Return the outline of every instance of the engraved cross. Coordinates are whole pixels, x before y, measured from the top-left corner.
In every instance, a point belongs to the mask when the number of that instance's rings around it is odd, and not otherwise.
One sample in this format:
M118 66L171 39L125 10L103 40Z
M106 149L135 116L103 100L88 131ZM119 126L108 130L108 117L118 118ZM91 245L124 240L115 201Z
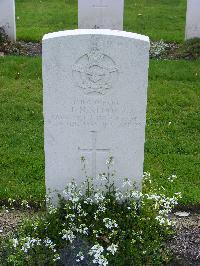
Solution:
M99 3L93 4L92 7L96 9L99 9L99 11L97 11L101 14L99 14L100 16L99 20L100 19L99 23L101 21L102 24L104 20L103 16L104 17L103 15L105 8L108 8L108 4L103 2L106 0L100 0ZM101 26L98 25L95 25L94 28L97 29Z
M97 148L96 144L97 140L97 133L98 132L94 131L89 132L91 133L92 139L92 147L90 148L82 148L78 147L79 152L80 151L91 152L92 154L92 177L96 177L96 170L97 160L96 156L97 152L108 152L111 150L109 149L104 148L102 149Z

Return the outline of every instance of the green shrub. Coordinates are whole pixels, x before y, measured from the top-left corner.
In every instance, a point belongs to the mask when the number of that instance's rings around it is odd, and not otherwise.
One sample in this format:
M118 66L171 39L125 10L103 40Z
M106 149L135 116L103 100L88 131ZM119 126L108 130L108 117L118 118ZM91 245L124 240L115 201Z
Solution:
M169 214L177 203L180 193L176 193L171 199L163 194L164 188L160 190L159 194L154 193L153 183L149 173L144 173L143 193L137 190L130 180L124 179L122 192L114 186L115 175L110 173L110 167L112 163L112 157L108 162L108 173L99 175L98 179L99 185L95 185L97 181L92 178L87 177L87 179L80 187L73 181L67 186L60 198L58 207L49 206L48 211L44 215L32 220L25 221L17 233L3 243L2 257L6 265L161 265L169 259L165 244L166 239L173 233L173 223L169 218ZM169 178L170 183L176 178L173 176ZM97 188L104 187L103 191ZM149 193L145 193L148 189Z

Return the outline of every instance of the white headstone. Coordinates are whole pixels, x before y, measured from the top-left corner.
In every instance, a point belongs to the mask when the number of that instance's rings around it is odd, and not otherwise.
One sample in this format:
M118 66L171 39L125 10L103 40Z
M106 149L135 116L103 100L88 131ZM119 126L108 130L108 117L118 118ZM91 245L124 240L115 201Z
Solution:
M186 40L194 38L200 38L200 0L188 0L187 3L187 8L186 25L186 32L185 36Z
M0 0L0 27L3 27L10 40L15 41L16 41L16 31L15 14L15 1L13 0Z
M116 176L116 186L121 188L124 177L136 180L140 186L143 173L145 131L149 54L149 37L121 31L103 30L90 30L79 30L58 32L45 35L43 39L43 76L44 98L45 157L46 179L47 191L56 189L61 192L74 177L78 183L83 181L84 176L81 170L82 166L80 160L81 156L85 157L88 164L88 176L95 176L106 171L106 161L110 156L114 157Z
M124 0L78 0L78 27L81 29L104 29L123 30L123 20L124 4Z

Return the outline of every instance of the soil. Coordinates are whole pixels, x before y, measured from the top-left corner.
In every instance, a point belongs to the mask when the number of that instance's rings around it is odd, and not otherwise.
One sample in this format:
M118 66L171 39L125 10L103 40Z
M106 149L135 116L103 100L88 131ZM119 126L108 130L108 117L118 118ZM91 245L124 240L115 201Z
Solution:
M42 53L42 46L40 42L30 42L20 41L12 42L10 41L2 28L0 28L0 56L9 55L15 55L32 56L41 55Z
M189 216L187 217L178 217L174 215L173 217L176 221L176 234L172 240L168 243L170 249L174 257L173 263L170 265L176 266L180 265L181 266L199 266L200 264L200 214L198 213L189 214Z
M27 218L33 216L35 212L31 211L10 210L5 209L7 210L0 210L0 237L5 237L9 236L9 234L13 233L17 227L18 227L24 218Z

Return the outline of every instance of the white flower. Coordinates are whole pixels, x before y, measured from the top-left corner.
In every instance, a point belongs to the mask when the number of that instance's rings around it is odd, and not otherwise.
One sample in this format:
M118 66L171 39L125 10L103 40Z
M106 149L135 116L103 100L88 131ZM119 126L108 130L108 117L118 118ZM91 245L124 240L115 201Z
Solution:
M104 249L101 245L97 244L95 245L90 249L89 254L91 255L95 254L99 254L103 253Z
M87 235L88 235L88 226L87 228L85 224L81 224L79 228L76 229L76 231L82 234Z
M19 242L17 242L19 241L15 238L12 239L13 245L13 247L16 248Z
M60 260L60 256L57 254L55 254L54 257L53 261L55 262L59 260Z
M41 245L41 241L40 239L36 239L32 238L32 239L29 237L27 237L21 240L25 242L24 243L22 246L21 250L26 253L29 251L27 250L31 248L35 245Z
M55 245L52 241L52 240L48 238L47 237L44 241L45 246L51 248L53 251L55 247Z
M28 205L28 201L24 200L22 200L21 206L23 207L30 208L29 203Z
M143 180L146 181L151 184L152 182L151 176L149 172L144 172L143 175Z
M161 226L163 225L168 226L172 226L176 223L172 221L166 217L161 216L157 216L155 219L159 222Z
M104 195L100 192L98 192L94 194L94 198L97 203L103 201L105 199Z
M65 239L70 241L71 244L75 238L76 238L73 232L74 231L68 230L63 229L62 231L62 235L63 233L62 239Z
M164 210L166 209L162 210L159 210L159 215L164 216L162 215L167 215L169 212L169 210Z
M124 197L123 193L121 192L117 189L116 193L115 194L116 199L117 201L121 201Z
M57 208L53 206L53 205L49 203L48 206L48 210L49 214L55 214L57 212Z
M122 187L129 186L131 187L132 185L131 180L127 178L125 179L124 179Z
M63 192L64 197L65 197L73 203L77 203L79 201L80 197L82 194L78 188L76 182L72 181L74 182L69 183L69 184L65 190Z
M136 200L140 200L143 195L140 191L131 191L130 196L132 198Z
M171 182L173 182L176 178L177 180L177 176L176 175L172 175L168 177L168 181Z
M70 197L69 199L72 203L76 203L81 199L77 196L73 197Z
M143 174L143 178L150 179L151 177L150 173L148 172L144 172Z
M74 221L75 217L75 215L73 214L68 214L64 217L67 219L71 219L69 220Z
M53 242L49 239L48 238L44 240L44 242L45 246L49 246L53 244Z
M99 179L102 181L107 181L106 174L104 172L103 174L99 174L98 176L98 180Z
M82 207L80 203L76 206L76 211L79 215L82 211Z
M100 212L105 212L106 211L106 207L102 204L98 206L97 214Z
M77 258L76 257L76 262L79 262L84 260L84 257L83 252L80 251L76 256Z
M118 227L118 225L115 220L112 220L108 218L104 218L103 221L105 225L105 227L109 229L116 228Z
M152 194L145 194L146 198L149 200L153 200L157 201L160 200L161 196L160 198L160 195Z
M104 266L108 265L108 261L103 255L99 255L101 256L95 258L94 260L93 258L93 263L96 264Z
M85 199L84 202L86 204L93 204L93 199L90 197L89 197Z
M160 224L161 225L165 224L165 219L161 216L156 216L156 218L155 218Z
M106 249L113 255L117 252L118 245L112 244Z
M94 256L93 263L96 264L104 266L108 265L108 263L107 259L103 256L102 252L103 254L104 249L101 245L97 244L93 246L90 250L88 254L92 256Z

